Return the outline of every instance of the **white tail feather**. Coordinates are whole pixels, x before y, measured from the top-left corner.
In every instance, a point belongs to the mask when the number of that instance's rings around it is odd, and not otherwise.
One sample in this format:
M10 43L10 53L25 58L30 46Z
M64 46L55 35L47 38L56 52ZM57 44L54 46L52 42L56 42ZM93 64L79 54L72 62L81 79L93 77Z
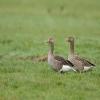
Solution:
M93 68L94 67L88 67L84 66L84 70L82 71L87 71Z
M60 69L60 73L62 70L63 72L70 71L77 71L75 69L67 65L63 65L62 69Z

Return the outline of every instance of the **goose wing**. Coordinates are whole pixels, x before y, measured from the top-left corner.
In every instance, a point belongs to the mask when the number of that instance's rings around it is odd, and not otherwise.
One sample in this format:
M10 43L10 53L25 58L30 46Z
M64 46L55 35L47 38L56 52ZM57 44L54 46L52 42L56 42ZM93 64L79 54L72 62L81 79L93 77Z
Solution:
M74 66L69 60L65 60L63 57L59 56L54 56L57 61L59 61L64 65Z
M94 66L96 65L87 60L78 56L75 56L75 59L82 63L83 66Z

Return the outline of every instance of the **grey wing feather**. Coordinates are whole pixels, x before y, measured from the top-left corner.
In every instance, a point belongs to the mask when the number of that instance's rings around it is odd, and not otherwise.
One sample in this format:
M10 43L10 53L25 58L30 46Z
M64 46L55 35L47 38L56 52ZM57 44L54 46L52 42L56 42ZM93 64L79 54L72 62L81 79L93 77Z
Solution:
M75 66L68 60L65 60L63 57L59 56L55 56L55 59L62 62L63 65Z
M82 62L83 66L94 66L96 65L87 60L83 58L81 58L78 56L77 56L74 58Z

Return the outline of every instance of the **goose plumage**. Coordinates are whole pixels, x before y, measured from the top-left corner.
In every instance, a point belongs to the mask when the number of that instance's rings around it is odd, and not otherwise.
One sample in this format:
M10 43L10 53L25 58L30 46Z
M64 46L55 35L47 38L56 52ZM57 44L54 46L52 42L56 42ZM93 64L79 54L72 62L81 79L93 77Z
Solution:
M48 41L48 43L50 48L48 54L48 64L51 65L52 69L56 71L62 72L71 71L77 71L73 68L73 64L69 61L64 59L64 58L60 56L56 56L53 54L54 48L54 42L53 38L49 38Z
M69 43L70 51L69 49L68 59L74 66L75 69L80 72L88 71L92 69L92 68L96 65L87 60L79 56L74 53L74 37L69 37L68 36L67 41Z

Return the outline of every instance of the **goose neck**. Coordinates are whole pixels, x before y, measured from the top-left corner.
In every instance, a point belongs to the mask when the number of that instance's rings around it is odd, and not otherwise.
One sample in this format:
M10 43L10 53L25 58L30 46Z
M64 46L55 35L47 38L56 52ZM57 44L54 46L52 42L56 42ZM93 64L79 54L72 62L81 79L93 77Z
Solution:
M53 54L54 48L54 44L50 44L50 49L49 50L50 54Z
M69 48L70 55L74 55L74 41L72 42L71 43L70 41Z

